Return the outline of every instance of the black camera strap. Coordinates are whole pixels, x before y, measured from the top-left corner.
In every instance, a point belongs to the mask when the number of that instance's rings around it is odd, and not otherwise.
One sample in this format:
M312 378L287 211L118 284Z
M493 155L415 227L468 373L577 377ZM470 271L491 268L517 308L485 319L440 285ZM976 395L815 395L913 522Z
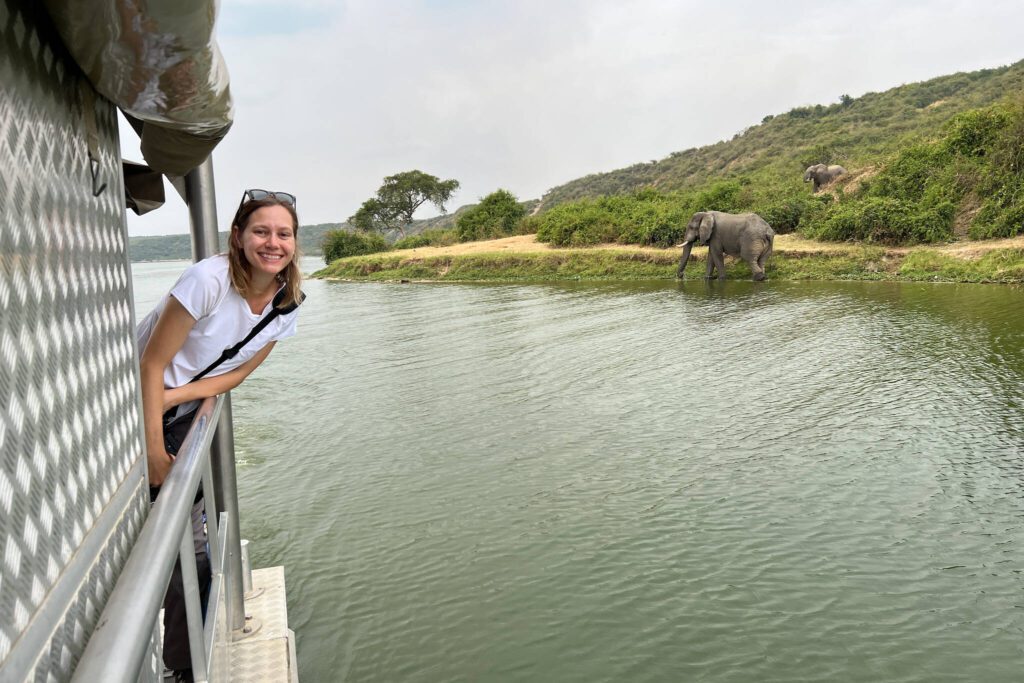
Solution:
M284 298L285 290L281 289L274 297L271 311L258 321L246 337L233 346L223 351L220 357L191 379L190 383L199 380L227 360L236 356L241 349L257 335L271 322L280 315L285 315L295 310L306 298L305 293L300 293L299 300L279 309L278 305Z

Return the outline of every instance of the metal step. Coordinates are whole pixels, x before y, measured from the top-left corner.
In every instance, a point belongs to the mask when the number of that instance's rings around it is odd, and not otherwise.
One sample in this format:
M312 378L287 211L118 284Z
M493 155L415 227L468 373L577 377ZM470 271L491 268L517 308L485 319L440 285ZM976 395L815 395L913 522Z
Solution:
M230 680L257 683L298 683L298 670L295 654L295 635L288 627L284 572L284 568L279 566L253 570L252 592L245 597L246 627L252 630L248 633L236 634L229 646L230 656Z

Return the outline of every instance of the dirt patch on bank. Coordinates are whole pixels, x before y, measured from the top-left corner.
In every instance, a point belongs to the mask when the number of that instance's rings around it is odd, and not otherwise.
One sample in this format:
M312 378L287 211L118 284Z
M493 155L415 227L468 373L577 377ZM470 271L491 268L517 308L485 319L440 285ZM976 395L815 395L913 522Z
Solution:
M416 257L429 257L447 255L455 256L464 254L505 252L516 253L543 251L552 251L553 249L544 243L536 242L536 235L520 235L494 240L461 243L442 247L432 246L393 251L388 254L409 258Z

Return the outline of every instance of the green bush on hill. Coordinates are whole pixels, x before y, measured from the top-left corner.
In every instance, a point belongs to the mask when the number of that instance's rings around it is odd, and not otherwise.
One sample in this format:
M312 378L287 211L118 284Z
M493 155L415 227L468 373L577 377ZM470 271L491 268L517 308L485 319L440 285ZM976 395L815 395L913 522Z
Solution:
M325 264L330 264L335 260L343 257L387 251L391 248L385 238L378 233L370 233L354 232L343 230L335 230L325 233L322 243L322 252Z
M678 243L691 216L697 211L754 212L760 215L781 234L792 232L804 221L823 212L832 197L814 197L798 184L772 183L770 178L755 180L744 177L715 182L694 191L680 191L665 193L649 188L629 195L587 199L560 205L526 221L537 233L537 240L559 246L581 246L610 242L668 247Z
M1019 97L1006 106L1007 117L1000 130L987 148L988 172L981 176L975 194L986 198L971 226L969 235L973 238L1009 237L1024 233L1024 97Z
M481 199L480 203L467 210L456 222L456 229L460 241L464 242L502 238L514 234L516 227L526 215L526 209L510 191L500 189Z
M671 246L681 238L686 223L692 213L679 197L648 189L632 195L607 197L564 204L531 219L528 224L536 228L538 241L548 242L556 246L583 246L612 242Z
M939 139L906 147L889 160L877 177L862 186L860 193L841 209L834 210L826 219L827 226L814 226L805 231L808 236L836 235L835 239L850 239L841 235L850 230L849 221L836 218L841 213L860 212L866 222L855 231L862 236L882 229L876 222L869 226L878 216L882 204L857 205L874 200L892 200L902 203L900 212L889 217L891 224L883 231L885 238L909 243L948 240L954 236L954 222L967 201L980 202L981 206L971 221L968 233L971 238L1006 237L1024 233L1024 177L1022 171L1024 136L1024 100L1017 99L959 115L947 122Z
M787 234L797 231L800 225L813 222L815 218L823 213L832 200L831 196L807 196L806 191L798 195L784 196L776 200L766 200L758 204L756 212L770 224L777 234Z
M719 211L731 213L740 213L748 209L753 201L753 193L752 184L749 178L745 177L737 180L728 180L713 182L701 189L698 189L692 197L681 196L687 199L687 204L694 210L689 213L699 211Z
M615 207L622 203L622 197L604 197L595 200L589 199L563 204L545 213L536 221L537 239L542 242L548 242L556 246L585 246L608 242L616 241L622 221L620 216L615 213Z
M804 236L825 241L842 241L853 240L890 245L937 242L952 237L951 227L954 210L952 203L946 203L934 208L918 211L912 203L889 197L870 197L862 201L834 205L827 210L825 219L802 229Z
M393 246L394 249L409 249L430 246L448 246L459 242L457 230L453 229L434 228L424 231L418 234L410 235L395 242Z

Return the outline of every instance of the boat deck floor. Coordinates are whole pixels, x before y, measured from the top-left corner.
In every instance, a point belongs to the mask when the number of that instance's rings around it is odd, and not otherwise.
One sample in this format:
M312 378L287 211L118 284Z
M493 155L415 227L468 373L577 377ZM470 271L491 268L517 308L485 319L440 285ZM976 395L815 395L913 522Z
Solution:
M245 598L246 616L251 632L235 639L230 645L230 680L257 683L298 683L298 673L295 652L295 636L288 626L284 571L282 566L253 570L253 591Z
M252 570L253 589L245 598L245 608L248 633L234 632L232 641L227 646L228 680L250 683L298 683L298 670L295 649L295 634L288 626L284 571L281 566ZM211 683L217 683L223 679L221 666L214 665ZM173 675L165 672L164 683L173 683Z

